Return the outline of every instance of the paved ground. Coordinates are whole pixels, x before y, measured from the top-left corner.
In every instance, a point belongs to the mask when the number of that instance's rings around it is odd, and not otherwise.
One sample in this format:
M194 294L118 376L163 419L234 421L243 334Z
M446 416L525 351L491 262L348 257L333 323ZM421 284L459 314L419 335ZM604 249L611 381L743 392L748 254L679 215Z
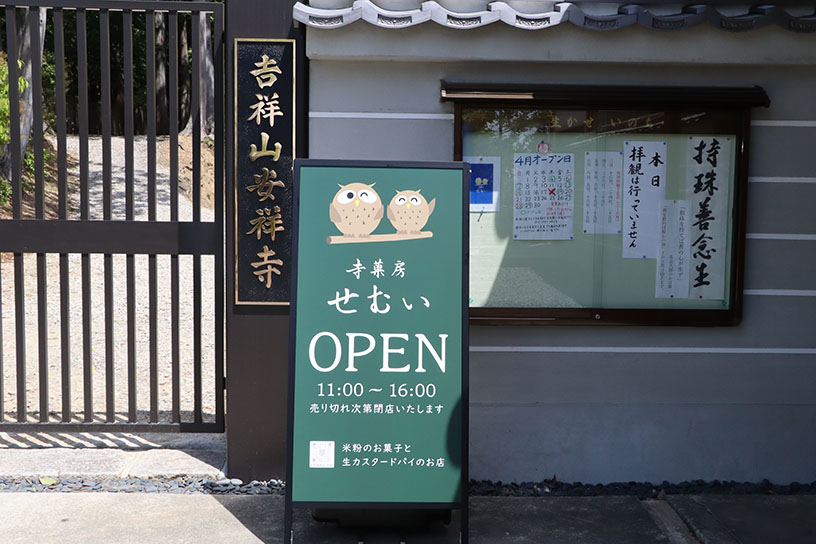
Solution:
M471 544L640 544L657 543L680 544L816 544L816 495L783 496L763 495L669 495L663 500L642 501L630 496L538 498L472 497L469 502ZM0 497L0 540L3 544L172 543L284 543L282 496L80 492L1 492ZM227 450L221 435L132 435L124 433L36 434L0 433L0 478L75 477L92 479L169 477L182 475L221 479ZM296 510L294 543L317 544L449 544L458 543L458 511L448 526L438 522L425 529L355 529L312 520L309 510Z
M57 478L82 477L90 479L171 477L184 475L192 477L208 477L216 480L222 478L226 459L226 441L222 434L94 433L0 433L0 478L32 478L42 476Z
M470 500L471 544L524 543L593 544L626 544L691 542L698 543L746 544L755 542L796 544L816 542L816 497L688 496L682 500L697 503L705 512L702 518L688 518L697 532L686 540L663 530L650 515L643 502L631 497L557 498L511 498L477 497ZM282 543L283 498L274 496L232 496L84 493L1 493L0 498L0 530L5 544L114 542L119 543ZM426 530L367 531L312 521L308 511L297 511L294 542L312 544L411 544L454 543L458 541L456 516L448 527L440 523Z

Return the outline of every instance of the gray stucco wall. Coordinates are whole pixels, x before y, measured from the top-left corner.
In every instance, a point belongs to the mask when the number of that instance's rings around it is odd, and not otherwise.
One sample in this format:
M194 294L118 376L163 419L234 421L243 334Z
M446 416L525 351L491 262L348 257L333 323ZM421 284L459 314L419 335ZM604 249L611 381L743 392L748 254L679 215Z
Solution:
M440 79L464 81L625 84L762 85L771 98L772 108L755 110L752 128L744 322L735 328L647 327L471 327L471 477L521 481L556 476L561 480L590 482L705 479L770 480L780 482L816 480L816 203L816 174L812 148L816 139L816 50L814 38L771 27L738 35L700 27L676 33L660 33L636 28L600 34L566 26L535 33L496 26L466 32L425 25L413 29L384 30L359 22L338 30L308 30L307 46L310 59L310 156L314 158L451 160L453 155L453 108L439 100Z

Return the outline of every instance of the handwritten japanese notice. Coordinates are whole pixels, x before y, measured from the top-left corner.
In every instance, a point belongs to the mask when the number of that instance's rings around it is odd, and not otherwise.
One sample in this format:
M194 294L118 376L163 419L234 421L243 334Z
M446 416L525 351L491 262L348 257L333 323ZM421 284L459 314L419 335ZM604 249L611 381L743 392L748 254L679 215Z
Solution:
M657 258L660 214L662 204L665 199L667 148L666 141L625 141L624 146L624 184L623 191L622 258Z
M295 155L295 135L294 40L240 40L235 41L235 196L235 303L239 305L289 304L292 205L293 162Z
M459 504L462 499L463 427L462 394L467 358L466 323L467 306L465 249L468 239L466 218L470 176L462 163L411 163L394 168L368 163L305 160L297 162L295 198L297 209L293 330L290 356L291 477L288 482L293 504L315 502L344 504L366 502Z
M574 155L561 153L535 154L518 154L514 155L514 190L513 239L518 240L573 240L574 198Z
M664 201L661 207L660 220L659 246L658 250L656 268L655 298L688 298L689 292L689 224L691 204L686 199L676 201Z
M691 266L691 276L690 297L694 298L719 300L724 298L727 244L728 207L730 198L729 191L729 183L731 172L731 156L732 138L725 136L689 136L687 147L687 191L692 204L691 232L690 236Z
M585 155L584 176L583 232L591 234L619 234L621 230L622 152L601 152L587 151Z

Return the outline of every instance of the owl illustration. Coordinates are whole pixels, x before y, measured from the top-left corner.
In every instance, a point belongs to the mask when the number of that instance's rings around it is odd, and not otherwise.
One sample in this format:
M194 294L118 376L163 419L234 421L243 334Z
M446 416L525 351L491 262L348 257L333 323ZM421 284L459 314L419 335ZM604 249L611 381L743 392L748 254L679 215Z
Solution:
M398 191L389 204L387 214L388 218L399 234L414 234L419 233L426 224L435 207L435 198L428 202L419 190L413 191Z
M345 185L340 185L340 189L333 198L330 205L330 219L345 236L364 238L369 236L378 226L383 216L383 204L378 194L373 188L373 183L369 185L358 182Z

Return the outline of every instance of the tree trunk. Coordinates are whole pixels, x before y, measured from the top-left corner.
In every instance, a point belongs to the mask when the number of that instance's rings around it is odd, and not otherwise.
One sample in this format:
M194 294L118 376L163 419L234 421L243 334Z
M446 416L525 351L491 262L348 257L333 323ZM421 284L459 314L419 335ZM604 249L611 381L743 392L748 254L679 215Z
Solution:
M180 68L179 73L180 80L179 85L180 94L179 101L180 108L179 117L179 126L184 127L183 133L188 133L188 129L191 110L191 85L190 80L187 76L190 72L190 61L188 52L189 46L189 36L190 28L188 22L188 17L179 17L180 28L179 33L180 38L179 51L174 53L179 57L179 64Z
M214 127L214 68L212 56L213 51L212 46L212 35L209 14L203 14L199 19L200 36L201 42L199 63L200 73L200 101L199 108L201 123L201 133L202 137L213 133Z
M28 17L28 8L16 9L17 47L17 57L22 63L22 69L18 71L18 76L26 80L25 89L20 89L19 99L20 123L20 146L21 156L24 156L33 123L32 94L32 54L31 39L34 29L30 28ZM0 156L0 175L6 179L11 179L11 154L9 145L5 145ZM35 37L39 39L40 49L39 62L42 62L42 53L45 36L46 8L39 8L39 34ZM10 80L9 85L14 84Z
M214 127L214 71L212 41L212 33L208 13L199 17L193 13L191 25L199 24L199 48L199 104L190 104L191 112L197 109L200 117L200 136L203 137L213 133ZM192 134L193 115L191 115L182 133L187 134ZM196 46L192 43L191 47Z
M156 60L156 114L157 134L169 134L169 109L168 76L167 33L167 25L164 13L157 13L155 20Z

